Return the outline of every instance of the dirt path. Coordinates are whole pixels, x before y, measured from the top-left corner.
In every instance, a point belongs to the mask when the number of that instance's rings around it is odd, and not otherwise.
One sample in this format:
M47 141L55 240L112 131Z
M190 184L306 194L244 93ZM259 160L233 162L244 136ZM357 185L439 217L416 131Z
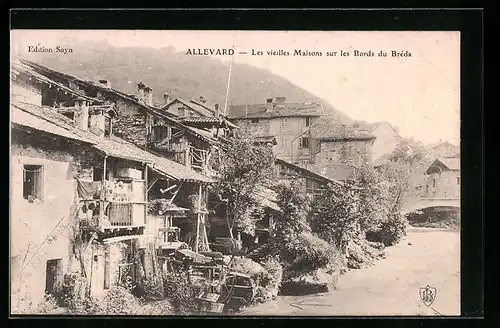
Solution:
M274 301L245 309L239 315L253 315L270 316L275 315L298 316L308 316L315 315L320 316L381 315L460 315L460 250L459 233L426 228L409 228L407 237L397 245L386 249L386 258L379 261L373 266L369 268L351 271L340 277L338 289L329 293L301 296L280 297ZM428 308L420 299L419 289L428 285L437 289L436 297L433 304Z

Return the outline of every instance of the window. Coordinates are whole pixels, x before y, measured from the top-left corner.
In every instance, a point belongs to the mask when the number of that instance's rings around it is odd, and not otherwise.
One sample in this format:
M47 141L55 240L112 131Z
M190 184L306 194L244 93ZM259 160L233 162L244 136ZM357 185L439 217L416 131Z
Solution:
M318 193L321 189L320 183L318 181L310 179L306 179L306 192L311 194Z
M433 181L433 188L437 187L436 186L436 179L431 180Z
M62 285L63 273L62 263L62 259L56 259L47 261L46 268L46 279L45 294L53 294L59 290Z
M298 147L303 148L309 148L309 138L307 137L302 137L300 140L300 146Z
M184 117L186 116L186 112L185 108L182 107L178 109L178 116L180 117Z
M255 123L259 123L259 119L253 119L252 118L251 123L257 124Z
M304 123L305 127L309 127L310 125L310 117L305 117L304 119Z
M28 200L28 201L32 202L36 199L43 200L43 166L39 165L24 165L23 174L23 198Z
M103 168L95 167L93 167L93 181L102 181L103 179L103 175L104 171Z
M154 143L163 141L165 138L169 138L170 136L168 127L162 126L156 126L152 127L152 132L151 141L154 142Z
M283 128L287 126L287 118L282 118L281 121L281 127L283 127Z
M457 177L456 180L457 181L457 185L460 185L460 177Z
M288 139L286 137L282 137L282 146L284 147L288 147Z

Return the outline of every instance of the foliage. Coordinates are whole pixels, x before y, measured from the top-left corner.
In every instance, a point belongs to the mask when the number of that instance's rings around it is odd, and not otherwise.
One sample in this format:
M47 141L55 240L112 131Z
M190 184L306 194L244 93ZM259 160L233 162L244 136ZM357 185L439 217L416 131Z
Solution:
M309 216L309 220L312 230L321 238L342 252L345 252L348 241L358 235L358 201L352 189L347 185L332 184L328 185L325 191L321 194L315 197L312 204L312 210Z
M103 298L98 300L94 300L95 306L94 314L99 315L140 315L142 311L141 310L141 304L140 300L133 295L128 289L122 286L116 286L106 291Z
M358 219L360 230L363 232L377 227L387 214L390 200L390 185L388 181L384 181L381 174L373 169L373 167L367 165L360 168L358 178L358 185L363 189L356 191L358 202Z
M219 177L212 190L226 201L227 224L231 238L233 238L233 229L252 234L255 227L255 222L261 219L259 210L260 204L255 200L254 195L257 187L264 182L272 178L274 162L274 158L272 151L269 147L253 145L252 141L245 139L235 139L226 152L221 155L219 170Z
M428 152L423 144L412 139L404 139L399 143L391 154L389 159L394 162L409 164L411 166L420 162L426 159Z
M58 300L52 295L46 295L43 300L35 304L26 300L21 300L19 306L13 302L11 310L13 314L36 314L38 315L53 314L56 309L58 308L59 304Z
M287 265L285 267L285 277L288 278L299 276L319 269L329 267L336 256L336 248L317 236L311 233L302 233L293 242L282 249L281 255Z
M382 258L385 255L383 250L385 246L381 243L370 242L363 238L356 238L348 243L348 249L347 253L346 264L347 268L352 269L359 269L373 264L375 260Z
M258 281L259 281L254 299L255 302L264 302L269 301L276 298L278 294L282 281L283 273L283 269L281 265L278 257L274 256L267 256L264 261L260 263L265 270L259 274Z
M190 283L187 274L184 272L165 272L163 276L163 280L165 295L177 312L184 315L195 314L199 313L199 307L196 298L201 290L200 287Z
M384 204L389 212L399 212L408 196L415 190L414 180L410 169L409 164L401 162L390 162L380 168L380 177L381 183L386 185L388 193L386 194Z
M172 207L171 201L167 199L160 198L158 199L150 199L147 205L147 209L149 214L158 215L162 215L168 208Z
M257 258L265 252L268 254L278 255L284 266L284 273L285 279L310 272L327 266L331 263L332 255L336 251L328 243L312 233L307 221L307 214L310 208L310 198L305 194L303 186L299 181L282 181L277 186L277 202L282 212L275 217L275 235L270 241L268 245L257 250L251 255Z
M307 214L309 210L310 200L306 194L305 195L304 187L298 179L293 181L282 181L277 184L277 204L281 210L280 214L275 217L275 238L283 244L285 244L291 240L296 240L300 234L311 231L307 221Z
M399 213L393 212L387 216L386 220L382 221L380 226L378 229L366 232L366 236L367 240L375 242L380 242L387 246L391 246L397 244L405 235L406 237L407 219L403 215Z

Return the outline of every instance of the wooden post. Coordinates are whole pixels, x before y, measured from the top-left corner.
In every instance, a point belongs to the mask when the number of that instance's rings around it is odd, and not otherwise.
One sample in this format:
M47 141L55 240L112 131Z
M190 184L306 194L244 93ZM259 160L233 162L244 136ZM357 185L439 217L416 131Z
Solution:
M144 203L145 201L144 208L144 220L143 224L146 224L147 222L147 210L148 194L148 190L147 186L148 180L148 165L146 164L144 164Z
M270 238L272 236L274 231L273 232L273 227L274 223L273 216L274 215L270 214L269 218L269 222L268 226L269 224L268 231L269 229L269 234Z
M110 287L110 245L106 245L105 248L105 255L104 274L104 287L105 289L109 289Z
M105 200L104 193L102 190L100 194L99 211L99 219L98 226L102 231L103 223L105 206L104 204ZM108 155L104 156L103 166L102 189L105 190L106 173L107 165L107 159Z
M197 254L199 246L199 241L201 214L201 204L202 190L202 186L200 182L199 186L199 190L198 195L199 196L198 200L198 204L197 223L196 235L195 246L195 251Z

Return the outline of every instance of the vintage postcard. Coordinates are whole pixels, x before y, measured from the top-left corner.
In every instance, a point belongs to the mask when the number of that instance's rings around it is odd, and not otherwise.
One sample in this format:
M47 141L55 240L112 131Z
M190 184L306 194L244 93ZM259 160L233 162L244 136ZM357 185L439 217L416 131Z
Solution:
M11 30L10 293L11 314L170 316L174 315L291 316L429 316L460 315L460 32L279 31L109 30Z

